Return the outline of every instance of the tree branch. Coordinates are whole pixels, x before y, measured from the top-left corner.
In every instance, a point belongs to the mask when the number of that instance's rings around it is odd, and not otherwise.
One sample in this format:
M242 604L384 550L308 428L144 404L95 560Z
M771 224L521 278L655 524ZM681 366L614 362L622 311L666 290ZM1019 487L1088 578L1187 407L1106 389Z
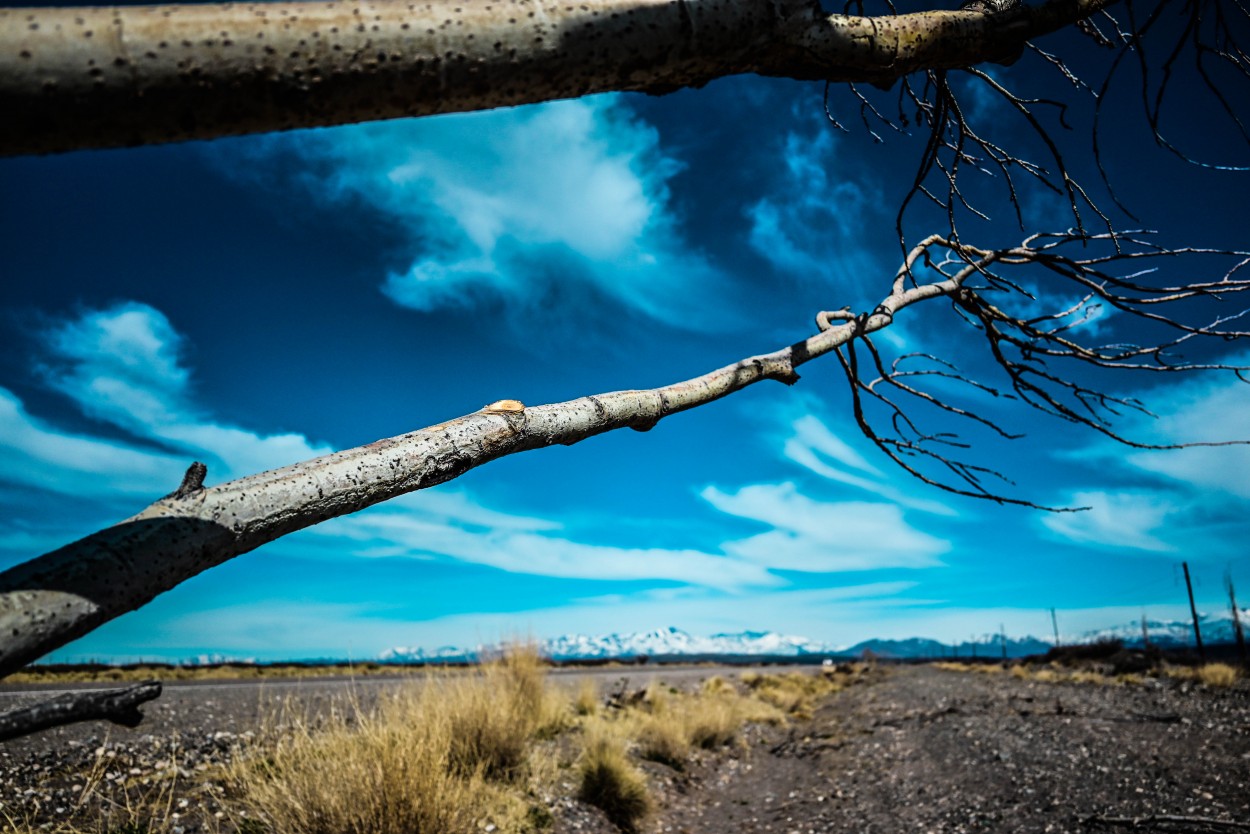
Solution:
M209 568L293 532L456 477L473 468L507 455L558 444L570 445L602 433L626 427L645 432L667 416L704 405L763 380L797 382L795 368L851 340L889 325L898 311L917 302L954 292L956 283L945 281L906 288L899 284L871 315L838 325L825 321L819 334L772 353L751 357L695 378L660 388L599 394L561 403L528 407L509 399L435 426L217 486L175 491L127 520L0 574L0 678Z
M163 687L159 681L150 681L127 688L64 694L53 699L27 707L0 714L0 742L59 726L91 720L106 720L125 727L137 727L144 716L137 707L160 696Z
M813 0L595 0L593 4L559 5L540 0L339 2L274 2L215 5L0 9L0 155L133 145L490 108L614 91L665 92L740 73L884 84L913 71L967 66L1017 52L1026 40L1070 25L1112 4L1117 0L1052 0L1041 6L988 14L976 9L873 17L824 14Z

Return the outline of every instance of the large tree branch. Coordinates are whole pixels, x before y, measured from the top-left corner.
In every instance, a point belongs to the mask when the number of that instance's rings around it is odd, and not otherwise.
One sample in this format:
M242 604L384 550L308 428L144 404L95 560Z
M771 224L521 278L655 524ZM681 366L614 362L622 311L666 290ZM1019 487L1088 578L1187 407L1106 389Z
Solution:
M796 381L795 368L856 338L889 325L896 312L913 303L953 292L958 284L948 281L894 290L872 314L834 325L829 319L843 314L821 314L821 333L776 352L749 358L689 380L660 388L599 394L561 403L526 408L510 399L442 424L210 488L201 487L202 471L196 463L179 489L125 521L0 574L0 678L203 571L285 535L412 491L446 482L475 467L504 456L557 444L570 445L598 434L627 427L645 432L666 416L704 405L762 380Z
M1117 0L1055 0L994 15L971 10L870 17L824 14L812 0L602 0L559 4L538 0L376 0L372 2L323 2L121 7L0 9L0 155L172 141L498 107L612 91L664 92L739 73L884 84L913 71L967 66L999 57L1026 40L1080 21Z

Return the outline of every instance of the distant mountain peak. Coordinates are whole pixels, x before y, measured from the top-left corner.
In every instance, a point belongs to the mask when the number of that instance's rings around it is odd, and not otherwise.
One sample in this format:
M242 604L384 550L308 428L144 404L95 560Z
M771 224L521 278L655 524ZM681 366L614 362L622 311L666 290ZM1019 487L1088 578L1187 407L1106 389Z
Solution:
M858 656L867 651L882 657L927 658L956 656L998 657L1005 649L997 634L957 644L947 644L931 638L871 639L840 649L803 637L753 630L698 637L671 625L642 632L600 635L568 634L540 642L538 652L554 660L597 660L692 656L707 657L800 657L818 655ZM382 661L447 663L468 662L500 653L502 645L466 649L449 646L427 651L421 648L396 647L380 654ZM1146 630L1151 643L1162 648L1175 648L1194 644L1191 620L1146 620ZM1119 639L1131 647L1143 644L1141 621L1064 637L1064 643L1087 643L1105 639ZM1235 637L1231 612L1198 615L1204 641L1214 644L1231 642ZM1029 636L1008 638L1005 646L1008 658L1045 653L1054 642ZM1250 608L1240 613L1243 626L1250 628Z

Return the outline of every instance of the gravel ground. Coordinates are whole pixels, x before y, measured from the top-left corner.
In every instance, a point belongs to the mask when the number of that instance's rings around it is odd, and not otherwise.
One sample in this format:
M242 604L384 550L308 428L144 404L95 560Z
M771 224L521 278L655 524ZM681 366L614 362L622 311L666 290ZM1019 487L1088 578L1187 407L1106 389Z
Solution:
M785 834L932 832L995 832L1250 831L1250 685L1218 691L1189 683L1148 678L1139 686L1031 682L1003 674L977 674L917 666L885 669L823 703L812 719L784 728L751 727L740 747L700 755L682 772L643 762L659 808L642 830L678 834L767 831ZM51 821L68 819L87 784L105 785L118 803L176 786L163 800L171 804L171 834L233 829L209 777L228 760L236 743L267 723L280 722L281 703L288 695L314 715L347 689L322 682L310 685L168 687L161 699L144 707L148 719L136 730L81 724L0 745L0 799L6 812ZM548 799L557 834L610 834L615 831L600 812L570 798L576 793L568 774ZM78 811L80 820L107 813L108 804L96 799ZM385 681L353 690L365 702ZM1136 827L1107 820L1137 818ZM702 669L687 684L718 670ZM17 706L9 697L0 706Z
M852 688L828 701L809 724L797 725L792 732L758 739L745 755L707 764L692 790L673 794L659 827L666 832L859 832L1016 832L1221 831L1250 830L1250 694L1244 680L1236 690L1213 690L1166 680L1124 686L1023 681L1006 674L973 674L920 666L895 668L873 685ZM1105 821L1114 818L1145 818L1155 814L1239 822L1233 827L1194 820L1143 822L1135 827Z

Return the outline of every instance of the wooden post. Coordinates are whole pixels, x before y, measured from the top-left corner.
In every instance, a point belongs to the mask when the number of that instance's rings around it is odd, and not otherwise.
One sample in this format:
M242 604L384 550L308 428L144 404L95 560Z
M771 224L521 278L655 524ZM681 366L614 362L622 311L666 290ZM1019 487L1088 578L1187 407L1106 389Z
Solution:
M1191 578L1187 562L1182 562L1183 569L1187 587L1194 632L1200 658L1204 663L1206 659L1204 646L1202 641L1199 622L1193 595Z
M1227 579L1227 581L1235 638L1237 644L1240 661L1243 666L1247 666L1247 656L1244 633L1240 618L1240 613L1235 596L1235 589L1230 575Z

